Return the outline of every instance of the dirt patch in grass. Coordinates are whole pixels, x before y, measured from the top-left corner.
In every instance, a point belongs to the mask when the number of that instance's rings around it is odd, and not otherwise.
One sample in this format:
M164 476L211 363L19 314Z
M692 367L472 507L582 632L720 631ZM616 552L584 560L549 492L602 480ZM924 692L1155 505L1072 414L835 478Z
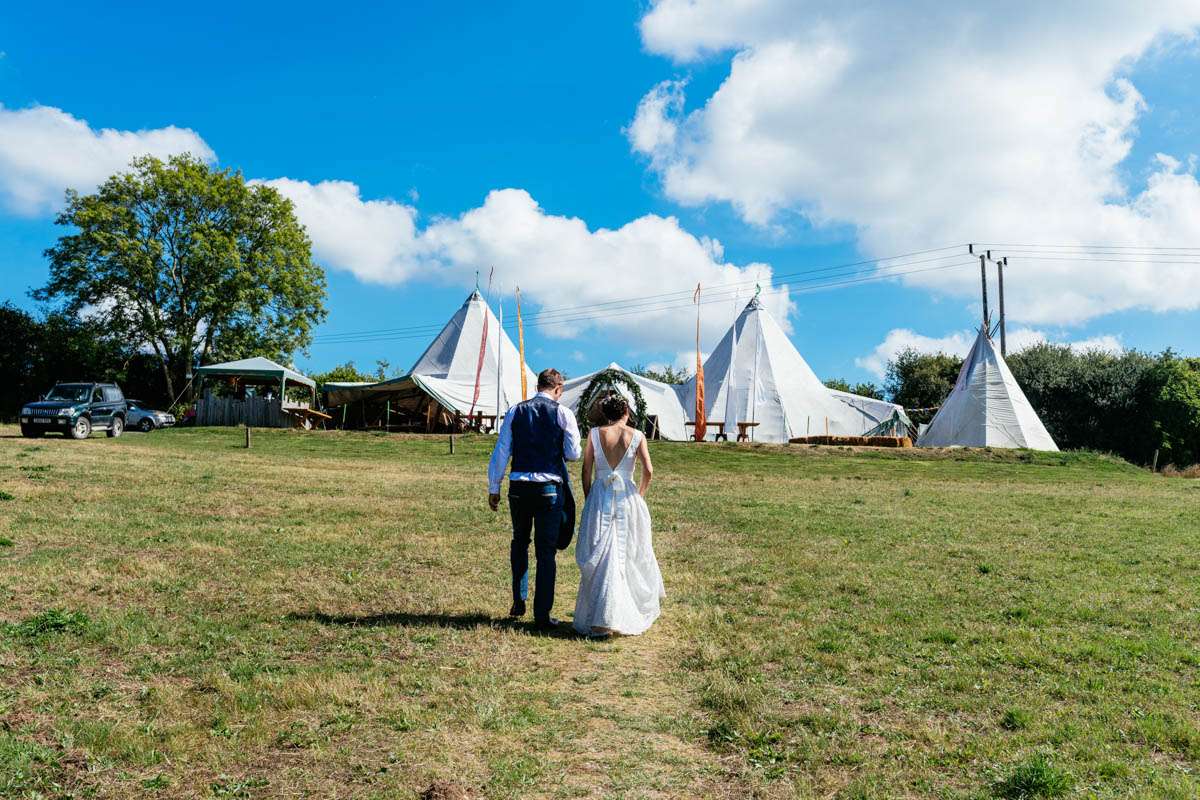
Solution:
M422 800L470 800L470 795L464 790L456 784L446 781L434 780L421 794Z

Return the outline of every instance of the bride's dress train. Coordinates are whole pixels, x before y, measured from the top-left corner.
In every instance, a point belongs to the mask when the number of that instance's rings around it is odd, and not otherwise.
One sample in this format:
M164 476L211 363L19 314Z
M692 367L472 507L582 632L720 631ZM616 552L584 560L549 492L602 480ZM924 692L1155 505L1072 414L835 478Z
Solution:
M594 459L594 481L582 511L576 547L576 558L581 574L573 628L583 634L612 633L635 635L647 630L660 613L659 602L666 594L652 546L651 520L648 509L633 480L635 456L643 435L636 431L617 468L609 467L596 428L590 433Z

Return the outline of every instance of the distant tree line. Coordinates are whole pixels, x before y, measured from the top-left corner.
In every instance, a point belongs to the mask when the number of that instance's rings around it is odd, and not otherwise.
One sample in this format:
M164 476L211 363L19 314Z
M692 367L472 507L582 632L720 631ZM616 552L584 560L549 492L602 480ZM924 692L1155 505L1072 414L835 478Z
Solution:
M1041 343L1007 356L1006 361L1022 390L1061 449L1091 449L1115 453L1134 463L1149 464L1158 449L1160 466L1169 463L1181 467L1200 462L1200 359L1180 357L1169 349L1157 355L1130 350L1118 354L1097 350L1078 352L1062 344ZM907 408L939 407L953 388L964 359L942 353L923 353L908 347L888 362L884 390L890 400ZM911 415L915 421L927 422L933 415Z
M7 302L0 306L0 419L13 420L23 404L36 400L59 382L90 380L119 382L128 397L139 399L164 409L172 400L167 395L158 360L152 355L131 347L125 339L108 331L99 322L68 313L52 311L34 315Z
M882 389L871 382L860 382L852 385L848 382L842 379L832 379L824 381L824 384L827 388L874 399L883 400L884 396Z
M685 384L693 378L693 373L685 368L679 368L669 365L657 369L641 364L636 364L631 367L630 372L637 375L666 384L679 385Z

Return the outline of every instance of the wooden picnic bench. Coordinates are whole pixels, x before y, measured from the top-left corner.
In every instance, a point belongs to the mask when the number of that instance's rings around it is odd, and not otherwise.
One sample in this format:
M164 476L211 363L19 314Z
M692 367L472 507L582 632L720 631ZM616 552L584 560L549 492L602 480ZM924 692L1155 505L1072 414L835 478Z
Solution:
M324 425L326 421L332 420L332 416L311 408L303 407L291 407L285 406L282 410L296 420L301 427L310 430L319 425Z
M493 414L485 414L481 412L476 412L473 416L464 415L460 412L455 412L455 420L456 426L461 425L468 429L481 433L489 433L496 428L496 423L497 415Z
M762 424L757 422L737 422L738 432L736 442L749 441L749 429Z
M725 425L724 421L707 421L705 425L709 428L715 428L716 432L714 436L714 441L727 441L727 436L724 430ZM694 421L687 421L684 426L694 427L697 423Z

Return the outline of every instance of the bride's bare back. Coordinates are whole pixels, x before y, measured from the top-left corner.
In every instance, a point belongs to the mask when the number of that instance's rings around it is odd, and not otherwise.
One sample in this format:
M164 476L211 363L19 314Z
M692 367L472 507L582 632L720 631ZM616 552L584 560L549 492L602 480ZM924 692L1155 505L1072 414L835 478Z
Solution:
M626 425L624 419L597 428L597 436L601 451L600 455L612 470L617 470L636 433L635 429ZM642 473L638 492L644 497L651 481L653 469L644 435L638 445L636 456L642 467ZM585 498L590 491L594 458L591 437L589 435L583 458L582 473Z
M598 435L603 453L603 457L610 468L615 470L619 465L629 447L635 432L632 428L619 423L603 426L598 429Z

